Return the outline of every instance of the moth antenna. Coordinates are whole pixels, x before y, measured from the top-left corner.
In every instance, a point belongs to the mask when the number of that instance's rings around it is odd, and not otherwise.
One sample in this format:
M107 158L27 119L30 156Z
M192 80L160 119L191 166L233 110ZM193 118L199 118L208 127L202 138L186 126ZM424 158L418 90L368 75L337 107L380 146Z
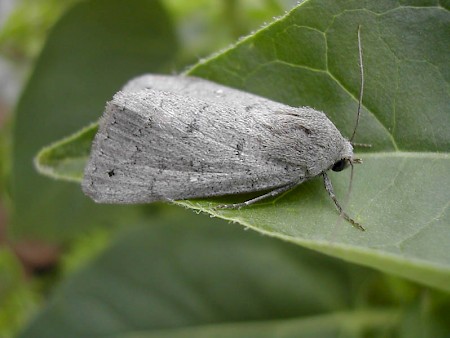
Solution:
M364 89L364 78L363 57L362 51L361 36L360 31L361 27L361 24L360 26L359 24L357 33L358 41L359 58L360 74L360 89L358 105L356 122L354 128L353 133L350 139L350 143L354 139L359 122L360 118L362 102L363 95Z

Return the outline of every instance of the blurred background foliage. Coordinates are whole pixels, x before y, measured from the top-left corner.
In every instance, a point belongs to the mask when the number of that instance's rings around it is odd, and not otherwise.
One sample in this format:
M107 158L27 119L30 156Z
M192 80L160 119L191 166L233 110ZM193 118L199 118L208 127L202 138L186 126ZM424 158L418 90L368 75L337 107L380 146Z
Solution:
M299 2L295 0L249 0L245 1L231 0L227 1L221 0L215 1L201 0L189 1L165 0L164 5L174 24L180 44L182 44L180 58L185 65L195 62L199 57L206 56L212 52L217 51L261 26L264 22L270 22L275 16L279 16ZM81 0L67 0L63 1L55 0L3 0L14 4L14 9L9 14L4 23L0 32L0 53L15 63L23 62L28 63L32 62L39 52L51 27L65 11ZM12 6L3 5L8 9Z
M25 105L26 98L41 95L39 88L47 73L35 74L36 68L44 69L53 55L41 56L42 49L50 33L55 41L60 41L52 28L65 29L58 21L65 15L72 18L85 14L81 6L104 6L118 10L128 1L74 0L0 0L1 21L0 30L0 337L12 337L19 333L25 337L86 336L93 332L108 336L129 334L138 330L150 333L155 329L179 328L166 336L211 336L211 332L231 337L274 335L280 327L289 336L394 337L448 337L449 296L397 278L346 263L275 240L261 237L224 222L167 205L137 206L118 216L96 217L97 209L87 211L75 199L68 204L51 193L40 195L40 186L31 184L30 188L20 190L25 197L20 206L14 205L15 185L10 163L22 164L14 152L26 146L25 154L36 154L30 140L41 138L44 144L59 138L50 135L57 129L51 122L31 130L32 122L14 121L14 110L32 111L34 107ZM166 0L149 2L148 7L156 5L169 47L151 70L168 73L179 73L202 58L220 50L292 8L299 1L279 0L205 0L187 1ZM68 324L67 318L77 317L84 308L79 302L88 303L98 296L102 303L124 308L110 316L109 311L96 308L84 315L93 319L92 327L82 322ZM209 298L192 301L195 294L221 279L238 288L233 292L224 287L211 293ZM69 183L56 183L24 169L27 181L42 180L42 186L68 184L68 194L79 188ZM174 297L151 308L138 302L153 293L156 300L163 294L170 294ZM246 322L265 323L250 328L210 326L217 323ZM129 76L126 72L113 80L110 88L103 89L106 97ZM51 209L64 211L57 218L47 217L46 205ZM99 100L86 110L98 115ZM140 52L143 60L150 51L137 48L126 52ZM183 326L200 326L199 332L183 331ZM25 144L11 142L18 134L29 142ZM38 196L39 204L34 207L28 199L29 195ZM309 316L316 316L317 321L312 327L304 321ZM286 318L298 318L299 322L284 327ZM157 311L157 316L138 316L146 311ZM154 261L160 270L153 269L146 260ZM114 213L115 206L97 213ZM66 212L71 209L84 214L76 216ZM342 313L342 317L331 318L322 316ZM200 328L205 324L209 324L210 334ZM165 271L166 264L173 264L173 271ZM140 66L132 65L134 73L141 71ZM160 283L156 286L148 282L156 278ZM244 294L249 303L239 303ZM86 115L83 124L95 117ZM64 137L68 130L56 130ZM244 308L249 304L257 304L253 309ZM102 296L95 293L102 289L106 291ZM22 103L16 104L20 93ZM197 273L189 275L190 267ZM60 322L54 320L62 313ZM126 268L131 266L137 274Z
M12 206L10 191L13 113L19 94L33 67L51 28L64 13L81 0L1 0L0 5L0 163L0 242L1 247L0 254L0 337L9 337L19 330L30 317L42 305L46 294L57 282L60 274L65 275L74 270L108 245L114 229L96 229L79 233L69 240L62 251L54 249L53 244L39 241L28 241L24 243L12 243L7 238L7 228ZM201 57L225 47L241 36L259 27L263 22L268 21L292 7L297 2L292 0L278 1L269 0L265 1L210 1L206 0L186 1L169 0L164 2L165 8L169 13L177 33L178 42L183 46L177 56L178 61L172 65L172 72L180 71L189 64L194 63Z

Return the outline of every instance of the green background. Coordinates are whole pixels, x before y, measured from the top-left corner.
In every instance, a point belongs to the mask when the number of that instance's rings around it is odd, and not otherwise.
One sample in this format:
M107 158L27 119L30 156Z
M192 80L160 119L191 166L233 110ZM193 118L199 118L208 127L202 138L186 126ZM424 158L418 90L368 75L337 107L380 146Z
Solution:
M94 0L77 3L67 9L48 35L16 108L13 138L10 235L14 241L35 238L65 247L59 279L44 310L40 311L21 336L116 336L145 337L212 336L235 337L364 336L445 336L450 330L445 319L449 309L450 262L449 191L450 144L449 85L450 25L449 4L442 1L340 1L310 0L292 8L285 2L267 1L260 7L237 1L224 2L215 7L201 1L196 5L177 6L175 1L117 1ZM318 177L281 196L241 210L213 211L215 203L242 201L248 196L231 196L210 200L186 201L178 203L241 224L235 225L168 205L134 206L99 206L86 199L73 181L80 181L96 126L81 129L98 119L106 102L129 78L145 72L170 73L175 71L202 77L294 106L310 106L325 112L345 137L352 135L359 89L358 49L356 31L360 24L364 56L365 88L361 121L355 141L372 144L372 148L356 151L365 163L356 167L352 193L345 210L368 229L362 233L340 219ZM339 199L343 202L348 185L348 171L330 174ZM371 268L354 265L304 249L298 245ZM216 52L243 34L250 35L226 49ZM32 159L43 148L35 160L39 170L57 182L37 173ZM213 56L197 61L198 56L214 52ZM248 33L265 22L265 26L253 33ZM290 12L274 20L286 8ZM390 275L407 278L411 283ZM73 133L68 139L53 143Z

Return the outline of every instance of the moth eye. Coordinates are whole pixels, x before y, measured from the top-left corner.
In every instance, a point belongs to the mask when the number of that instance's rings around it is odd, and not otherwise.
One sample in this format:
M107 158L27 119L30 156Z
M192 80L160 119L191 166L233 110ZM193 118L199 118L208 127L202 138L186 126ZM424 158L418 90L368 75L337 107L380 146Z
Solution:
M347 161L346 159L342 159L336 162L335 162L332 168L333 171L337 172L341 171L347 167Z

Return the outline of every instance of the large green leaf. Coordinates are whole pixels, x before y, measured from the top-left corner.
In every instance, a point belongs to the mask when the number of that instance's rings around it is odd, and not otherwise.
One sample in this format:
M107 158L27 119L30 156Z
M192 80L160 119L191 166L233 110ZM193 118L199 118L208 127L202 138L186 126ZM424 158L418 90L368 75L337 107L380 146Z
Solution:
M354 124L359 86L358 53L356 30L361 25L366 85L361 121L356 141L374 145L369 152L359 153L365 163L356 168L352 194L346 210L366 227L366 232L357 231L339 218L319 179L313 179L281 197L239 210L214 211L214 200L181 202L186 205L242 224L258 231L354 262L406 277L427 285L450 291L450 257L448 247L450 239L450 197L448 169L450 165L450 104L448 56L450 52L450 17L447 4L430 1L340 1L312 0L304 2L285 16L224 52L198 64L187 73L253 92L295 106L307 105L325 111L344 135L350 135ZM340 173L331 175L338 198L343 202L348 183L348 175ZM91 136L82 134L77 137L84 145ZM218 199L224 202L238 201L237 197ZM50 160L57 147L49 150L46 159ZM81 144L78 151L87 153Z
M399 325L401 309L389 301L375 310L367 308L366 297L381 280L379 274L279 241L250 232L245 232L237 226L182 210L168 208L166 216L150 226L137 227L121 234L110 248L80 271L69 278L54 295L49 305L23 333L22 337L38 337L153 336L165 336L198 337L201 333L212 338L222 334L226 337L245 337L274 332L278 330L307 334L340 332L344 334L388 330Z
M355 141L373 144L373 154L361 154L365 163L356 169L353 193L347 210L369 230L361 234L339 220L318 179L302 186L278 201L233 212L222 212L221 216L270 234L362 264L375 267L450 291L450 257L448 247L450 236L450 197L448 168L450 168L450 101L448 56L450 52L450 16L447 9L428 1L404 1L400 4L392 1L308 1L290 13L287 17L265 29L238 46L195 67L190 73L263 95L295 106L306 105L325 111L344 135L351 135L358 90L357 48L356 27L361 24L366 81L362 122ZM344 196L347 183L340 175L332 175L339 196ZM207 202L195 204L202 209L208 208Z
M40 298L29 283L26 282L23 277L24 272L18 258L4 247L0 246L0 337L5 338L14 336L23 326L36 311L40 302Z
M111 93L117 91L126 80L140 73L172 68L171 62L176 53L176 41L169 19L158 1L148 0L125 1L117 0L95 0L81 2L70 9L53 28L28 82L17 107L14 136L13 178L12 191L15 209L11 231L16 236L43 237L57 241L61 241L92 225L117 220L118 215L129 216L135 209L96 205L83 196L78 186L68 183L54 182L37 174L33 167L33 157L38 150L53 140L60 138L97 119Z

